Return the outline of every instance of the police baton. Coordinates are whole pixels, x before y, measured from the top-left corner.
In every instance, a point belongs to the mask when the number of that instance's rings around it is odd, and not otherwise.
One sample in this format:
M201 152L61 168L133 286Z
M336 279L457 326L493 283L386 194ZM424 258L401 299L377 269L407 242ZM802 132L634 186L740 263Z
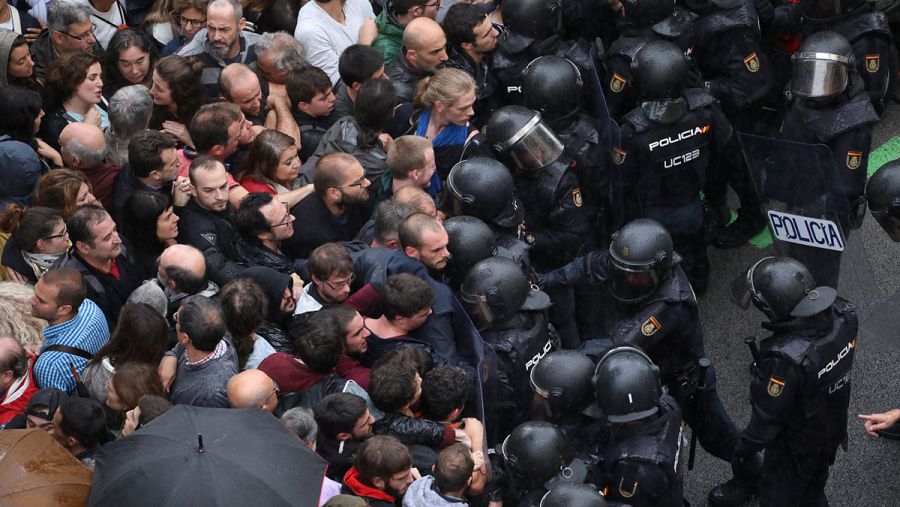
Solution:
M760 355L759 350L757 346L755 337L749 336L744 339L744 341L750 349L754 362L754 367L759 365L760 361Z
M705 356L697 360L700 371L699 377L697 383L697 391L704 389L706 373L711 364L711 360ZM693 469L694 465L697 442L698 436L697 429L692 427L691 430L691 442L689 451L688 468L689 471Z

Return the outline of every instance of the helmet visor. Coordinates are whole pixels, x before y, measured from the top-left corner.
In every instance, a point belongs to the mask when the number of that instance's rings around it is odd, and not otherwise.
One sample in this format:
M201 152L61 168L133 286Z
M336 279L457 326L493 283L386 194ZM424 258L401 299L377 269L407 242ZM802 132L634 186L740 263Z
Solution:
M637 302L647 298L655 292L659 283L658 276L655 270L626 270L616 265L611 274L610 283L609 287L613 296L620 301L625 302Z
M828 53L798 53L793 55L791 89L793 94L806 98L829 97L842 92L848 84L848 67L849 59L845 57Z
M747 310L750 306L756 291L753 285L753 274L756 267L765 260L772 258L770 257L764 257L745 270L732 281L730 293L732 301L743 310Z
M487 300L486 296L481 295L469 294L465 290L461 290L461 296L467 312L478 330L481 331L490 327L495 318L495 314Z
M508 154L514 165L524 171L532 171L548 166L558 159L563 152L564 146L552 131L541 121L537 114L533 119L508 142L510 146Z

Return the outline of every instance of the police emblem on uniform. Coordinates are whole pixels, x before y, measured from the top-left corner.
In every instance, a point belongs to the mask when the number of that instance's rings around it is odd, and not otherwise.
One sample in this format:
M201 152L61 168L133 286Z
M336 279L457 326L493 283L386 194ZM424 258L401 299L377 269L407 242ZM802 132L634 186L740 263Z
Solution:
M743 59L743 61L746 67L750 72L754 73L758 71L760 67L760 62L756 52L755 52Z
M617 93L621 92L624 88L627 83L626 79L617 73L614 73L612 77L609 85L612 92Z
M867 55L865 58L867 72L871 73L875 73L879 70L880 66L880 55Z
M773 397L778 397L783 392L784 382L776 379L773 376L769 381L767 389L768 394Z
M619 148L614 148L612 156L613 163L617 165L622 165L626 158L627 152Z
M642 324L641 329L642 334L646 336L650 336L656 333L660 328L661 330L661 325L655 317L651 315L646 321Z
M862 152L848 151L847 156L846 164L848 168L852 170L857 169L860 165L862 156Z
M580 187L575 187L571 192L573 199L573 201L576 207L581 207L583 203L581 190Z

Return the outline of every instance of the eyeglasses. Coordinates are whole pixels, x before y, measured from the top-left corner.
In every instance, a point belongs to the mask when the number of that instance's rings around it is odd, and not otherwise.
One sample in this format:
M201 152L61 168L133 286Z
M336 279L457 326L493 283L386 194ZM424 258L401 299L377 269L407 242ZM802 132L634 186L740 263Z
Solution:
M289 206L286 202L282 202L285 208L286 215L283 221L277 224L270 226L271 229L276 227L288 225L292 223L295 219L290 212Z
M84 34L78 36L72 35L64 31L58 31L69 37L77 40L83 43L87 39L94 36L94 32L96 29L96 25L92 22L90 31Z
M57 238L61 238L67 235L67 227L64 226L64 228L62 232L58 234L53 235L42 238L41 239L48 241Z
M179 25L184 26L189 25L195 28L200 28L206 23L206 19L195 19L187 18L176 14L175 19Z
M427 3L423 6L426 7L436 7L440 8L441 6L441 1L439 0L437 2L431 3Z
M364 176L354 182L349 184L339 185L334 188L355 187L360 187L361 189L368 179Z
M355 274L351 274L347 279L333 282L327 281L322 282L329 287L332 291L338 291L342 289L347 286L351 285L355 279Z

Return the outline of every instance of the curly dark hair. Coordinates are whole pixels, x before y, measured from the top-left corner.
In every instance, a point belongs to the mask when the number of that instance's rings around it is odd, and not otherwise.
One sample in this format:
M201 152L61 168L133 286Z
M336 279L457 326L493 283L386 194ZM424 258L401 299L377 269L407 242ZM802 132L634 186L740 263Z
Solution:
M44 109L48 111L62 107L63 102L72 96L78 86L84 82L91 66L95 64L103 64L95 55L78 52L63 53L50 67L46 75L45 90L45 100Z
M208 95L202 84L200 77L202 69L202 63L189 60L177 55L169 55L157 61L153 73L166 83L171 90L172 97L177 107L175 118L178 122L188 125L196 112L207 102ZM160 129L163 121L169 119L171 115L164 106L154 105L153 113L150 122L150 128Z
M142 84L149 86L151 81L154 65L157 58L156 48L150 41L146 34L137 30L129 28L115 32L109 43L104 60L104 96L111 97L118 89L132 84L119 72L117 62L122 52L131 47L136 47L147 54L149 59L148 71Z

